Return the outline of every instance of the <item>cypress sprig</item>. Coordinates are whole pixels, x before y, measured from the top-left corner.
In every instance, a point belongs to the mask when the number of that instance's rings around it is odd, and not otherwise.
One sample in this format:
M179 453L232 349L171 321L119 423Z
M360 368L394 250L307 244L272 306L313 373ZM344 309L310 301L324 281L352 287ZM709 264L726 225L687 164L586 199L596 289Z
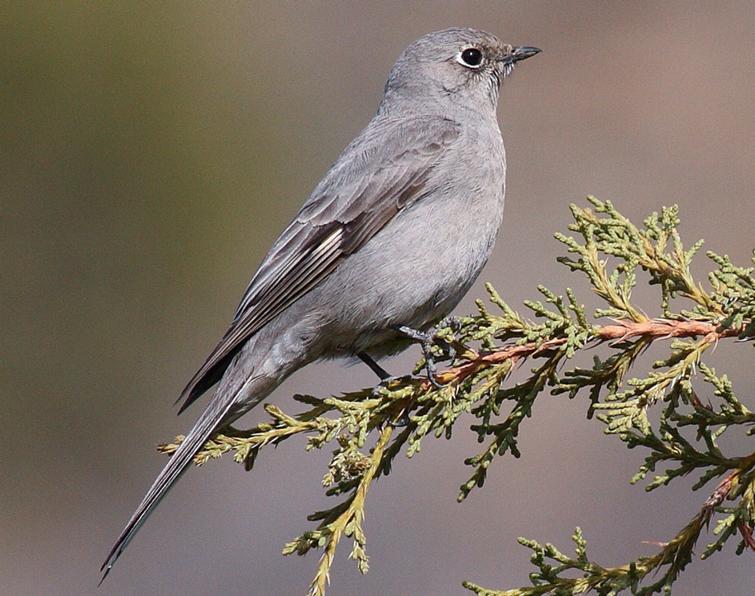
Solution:
M703 241L685 249L678 233L679 213L675 205L648 216L639 228L609 203L588 196L589 207L570 206L574 220L569 229L573 235L555 234L568 253L557 260L584 276L603 305L590 316L569 288L563 297L540 285L538 299L524 301L529 318L517 312L488 284L489 305L478 300L476 314L439 322L431 354L443 366L436 375L437 386L421 375L422 361L412 374L335 397L294 396L305 409L293 416L272 405L264 406L271 419L245 432L229 428L211 438L194 459L197 466L229 452L249 470L264 448L301 434L307 437L306 450L332 446L332 456L322 481L327 494L339 500L333 507L308 516L317 525L285 545L283 553L303 555L316 548L323 551L309 592L313 596L324 595L337 547L344 536L352 540L350 556L363 574L368 570L364 524L366 494L372 482L388 473L401 451L411 458L419 452L426 436L449 438L461 416L472 417L471 428L484 447L465 461L473 471L460 488L459 502L483 484L495 459L508 453L519 458L518 436L539 395L585 396L587 417L595 417L630 449L641 447L647 453L632 483L647 481L646 490L654 490L690 473L696 474L693 491L718 481L698 513L669 541L660 545L657 554L614 567L601 566L588 557L586 542L579 528L574 532L575 556L565 555L554 546L520 538L520 543L533 551L531 586L495 592L466 581L465 587L482 596L525 596L628 592L644 595L667 591L691 560L699 537L714 520L713 539L700 556L709 557L734 537L737 555L755 548L755 454L726 453L718 443L723 433L755 434L755 415L735 393L730 381L703 361L708 350L727 338L751 347L755 336L755 281L752 267L738 267L726 256L707 252L713 267L706 286L693 278L690 266ZM651 317L632 302L632 291L642 278L660 289L658 317ZM663 338L668 352L643 375L630 377L638 356ZM527 359L533 363L529 376L515 385L505 384L512 370ZM591 347L592 367L568 366L573 357ZM162 452L173 453L183 437L177 437L176 442L159 446Z

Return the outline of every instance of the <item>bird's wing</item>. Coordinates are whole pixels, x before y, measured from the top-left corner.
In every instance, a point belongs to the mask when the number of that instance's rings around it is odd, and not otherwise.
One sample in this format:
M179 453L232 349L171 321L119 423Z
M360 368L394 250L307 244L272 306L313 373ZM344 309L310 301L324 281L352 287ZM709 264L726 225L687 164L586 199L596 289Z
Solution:
M456 141L461 133L461 126L453 120L437 116L423 116L409 119L375 121L346 149L313 192L296 217L275 242L248 286L228 330L183 391L178 401L184 400L181 412L220 378L233 357L249 337L326 278L344 258L358 250L402 209L433 191L428 182L431 173L444 151Z

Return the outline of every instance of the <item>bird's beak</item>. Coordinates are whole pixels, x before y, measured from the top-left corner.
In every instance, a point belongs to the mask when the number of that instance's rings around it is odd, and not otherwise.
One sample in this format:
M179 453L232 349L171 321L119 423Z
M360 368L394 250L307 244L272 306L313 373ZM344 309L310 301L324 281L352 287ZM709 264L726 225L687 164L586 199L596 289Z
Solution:
M513 64L517 62L533 56L541 52L540 48L525 46L511 48L511 51L504 55L502 59L505 64Z

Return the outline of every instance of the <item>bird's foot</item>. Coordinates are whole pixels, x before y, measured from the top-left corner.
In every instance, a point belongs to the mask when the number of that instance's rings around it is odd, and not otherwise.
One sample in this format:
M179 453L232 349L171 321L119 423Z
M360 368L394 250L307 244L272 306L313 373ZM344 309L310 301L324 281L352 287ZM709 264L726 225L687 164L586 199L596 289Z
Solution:
M447 327L451 329L455 333L461 330L462 325L462 321L461 317L455 316L448 316L443 319L437 324L436 328L442 328Z
M450 340L444 337L440 337L438 331L440 329L449 329L454 334L458 333L462 327L462 321L461 317L455 316L449 316L439 321L437 325L430 330L434 335L434 341L442 340L447 347L448 354L451 360L455 359L459 351L463 352L465 348L461 343L452 336Z
M371 393L373 397L380 397L382 389L392 390L396 388L391 386L395 384L400 384L412 378L411 376L407 375L399 376L391 375L382 379L379 384L372 388Z
M428 380L437 390L443 387L435 378L437 367L434 357L432 353L432 348L436 339L436 328L434 327L425 332L421 331L405 326L400 326L396 330L418 343L422 350L425 362L425 369Z
M408 426L411 422L408 409L404 409L398 419L392 421L391 425L396 428L404 428Z

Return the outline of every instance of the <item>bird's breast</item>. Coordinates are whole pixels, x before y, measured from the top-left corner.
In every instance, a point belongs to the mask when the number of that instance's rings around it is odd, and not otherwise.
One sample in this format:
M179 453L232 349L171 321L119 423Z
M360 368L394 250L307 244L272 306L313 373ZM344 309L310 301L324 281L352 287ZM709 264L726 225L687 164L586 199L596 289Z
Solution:
M345 258L306 302L328 310L322 317L327 327L328 346L323 347L324 353L368 351L391 336L393 328L402 325L423 328L449 314L476 280L491 253L502 220L504 197L505 159L497 127L493 130L471 129L465 132L465 139L444 154L427 181L428 192L402 210L359 250ZM315 295L329 296L326 306Z

